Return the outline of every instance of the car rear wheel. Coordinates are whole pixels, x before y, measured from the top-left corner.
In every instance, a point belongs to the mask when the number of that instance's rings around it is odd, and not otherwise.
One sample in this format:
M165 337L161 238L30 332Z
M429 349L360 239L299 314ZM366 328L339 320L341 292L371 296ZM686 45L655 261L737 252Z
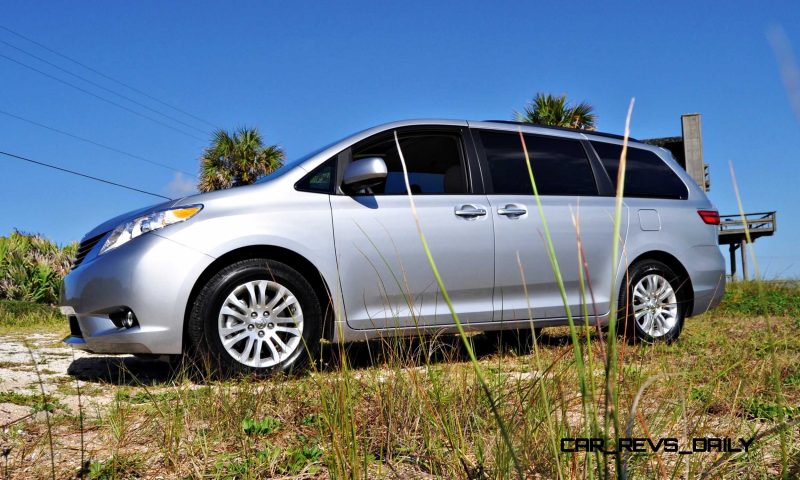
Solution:
M670 342L674 340L680 335L685 317L685 305L681 300L683 296L681 289L683 285L679 277L667 264L654 260L643 260L630 267L626 287L620 291L620 318L626 320L620 323L629 338L648 343L653 343L661 341Z
M301 274L286 264L269 259L250 259L237 262L223 269L212 277L198 294L189 319L188 332L193 348L203 361L207 360L214 373L228 376L240 373L267 374L278 371L288 371L300 368L311 358L319 345L321 317L320 303L312 287Z

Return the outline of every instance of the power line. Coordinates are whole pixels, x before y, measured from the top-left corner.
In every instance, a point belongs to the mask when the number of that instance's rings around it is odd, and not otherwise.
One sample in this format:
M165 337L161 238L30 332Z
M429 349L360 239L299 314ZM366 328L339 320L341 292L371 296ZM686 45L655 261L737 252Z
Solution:
M85 64L75 59L50 48L42 43L38 42L0 24L0 28L51 53L69 61L104 78L122 86L162 105L205 124L215 129L219 128L214 124L206 120L163 101L149 94L126 83L105 74L100 71Z
M96 177L71 170L60 167L47 163L31 159L23 156L17 155L2 151L0 151L0 155L2 155L42 166L89 179L141 193L168 200L172 199L165 196L122 184Z
M5 115L30 124L82 141L108 150L117 153L175 172L186 174L192 177L196 177L196 174L172 167L166 164L160 163L138 155L127 152L123 150L94 141L63 130L40 123L14 114L0 109L0 114Z
M0 54L0 57L24 67L56 81L69 86L86 94L146 119L198 140L205 141L205 139L149 116L106 98L96 94L79 86L38 69L13 58Z
M73 72L43 58L27 51L10 43L0 39L1 43L35 59L71 76L83 81L112 94L168 119L192 129L204 134L208 135L208 132L191 124L169 115L162 112L114 90L108 88L103 85Z

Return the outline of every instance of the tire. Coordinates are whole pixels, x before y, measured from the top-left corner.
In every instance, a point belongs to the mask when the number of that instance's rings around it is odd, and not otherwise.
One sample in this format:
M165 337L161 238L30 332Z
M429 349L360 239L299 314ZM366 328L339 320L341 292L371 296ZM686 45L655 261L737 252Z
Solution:
M311 285L298 271L279 261L258 258L238 261L224 268L209 279L197 295L188 321L187 330L191 350L197 358L198 364L207 369L215 376L227 377L243 374L265 375L280 372L288 372L300 370L316 354L321 336L322 316L320 302Z
M686 308L684 283L671 267L657 260L642 260L629 267L627 278L623 280L619 301L620 308L618 318L625 320L620 322L621 330L628 339L651 344L658 342L672 343L681 334L686 312Z

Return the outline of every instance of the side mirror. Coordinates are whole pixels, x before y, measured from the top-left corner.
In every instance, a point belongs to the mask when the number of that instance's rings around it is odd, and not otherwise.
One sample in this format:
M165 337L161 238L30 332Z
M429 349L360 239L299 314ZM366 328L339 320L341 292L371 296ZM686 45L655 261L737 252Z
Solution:
M388 173L387 167L383 159L379 157L368 157L352 161L347 167L344 173L343 180L343 185L349 190L355 190L361 188L374 186L381 183L386 177Z

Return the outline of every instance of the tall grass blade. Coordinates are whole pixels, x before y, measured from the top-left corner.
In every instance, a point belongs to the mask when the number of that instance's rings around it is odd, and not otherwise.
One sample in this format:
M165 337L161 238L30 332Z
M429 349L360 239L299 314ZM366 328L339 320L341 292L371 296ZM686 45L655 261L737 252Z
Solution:
M532 341L532 346L537 369L541 376L538 382L540 388L540 392L546 415L546 419L551 437L551 447L553 450L554 461L558 469L559 478L563 478L563 472L561 467L559 447L555 437L556 429L551 415L549 415L550 409L550 401L544 383L544 376L546 369L543 367L538 346L538 340L536 337L532 310L522 262L518 251L516 256L522 282L523 290L525 297L531 331L534 333Z
M50 417L50 409L47 395L45 391L44 385L38 365L32 349L26 339L23 343L29 354L34 368L41 395L42 406L45 413L49 450L50 456L51 476L53 480L57 479L55 472L54 443L53 442L52 429Z
M757 260L754 249L751 247L752 241L748 222L747 222L736 177L734 168L732 162L729 162L729 168L734 192L737 202L737 207L744 227L746 243L748 247L747 249L753 263L755 272L755 279L760 281L761 277ZM745 278L744 280L749 280Z
M608 327L606 369L605 377L606 385L606 395L605 402L606 408L605 429L608 433L610 423L614 423L614 439L619 438L618 393L615 383L617 378L617 356L616 347L619 279L617 277L618 266L620 258L619 243L621 228L622 208L627 160L627 151L630 132L630 122L635 101L632 97L630 102L626 117L622 149L619 164L615 202L612 244L612 276ZM622 466L619 455L615 457L617 473L621 477L625 476L627 472L622 471ZM627 318L627 310L624 317Z
M777 405L777 420L779 424L784 424L786 417L786 401L782 387L780 367L777 360L776 342L771 328L767 343L772 369L770 377ZM749 226L747 222L740 193L736 179L733 163L729 162L730 173L739 211L744 227L747 246L752 244ZM788 478L789 472L788 466L789 462L788 444L785 429L779 429L779 435L781 458L781 478ZM758 296L765 302L763 285L754 248L750 246L748 250L753 263L758 289Z
M569 303L563 278L558 261L541 199L535 180L530 157L521 127L519 127L519 135L532 188L541 222L550 265L557 283L568 321L571 341L573 346L582 404L582 411L586 416L588 390L586 383L586 377L583 354Z
M82 400L82 395L80 381L78 375L75 375L75 383L77 396L79 420L80 440L80 464L77 477L82 478L86 475L88 468L85 457L86 450L85 449L84 424L84 414ZM75 363L76 359L74 346L72 349L71 347L72 362Z
M468 340L465 331L451 300L437 267L423 230L412 193L406 164L397 133L394 130L394 138L403 170L404 180L412 214L426 256L444 300L447 305L469 357L480 386L489 401L491 410L499 427L503 440L511 455L514 466L520 479L524 478L523 470L514 449L505 423L497 408L496 401L488 385L471 344Z
M768 38L778 61L780 71L790 104L799 122L800 120L800 70L794 56L790 43L784 30L779 27L773 27L768 33Z

